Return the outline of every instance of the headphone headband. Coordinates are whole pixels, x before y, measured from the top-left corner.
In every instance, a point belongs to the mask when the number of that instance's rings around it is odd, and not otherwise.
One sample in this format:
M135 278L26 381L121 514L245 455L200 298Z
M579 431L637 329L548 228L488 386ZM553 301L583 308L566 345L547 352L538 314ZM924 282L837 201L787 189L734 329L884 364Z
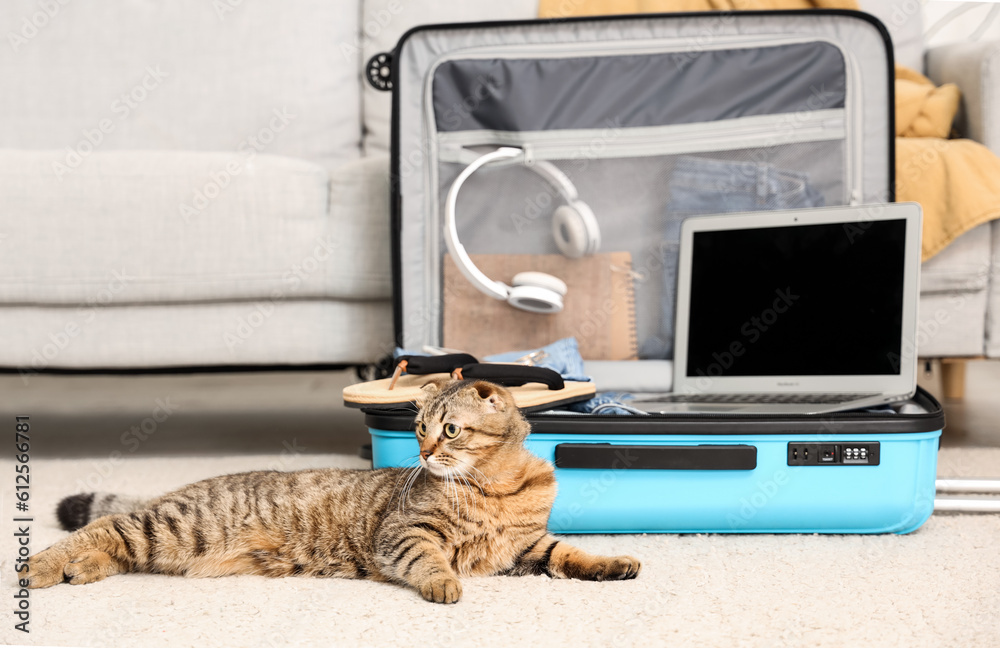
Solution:
M508 302L520 309L542 313L550 313L562 310L562 296L566 291L565 284L556 277L548 277L554 282L558 282L559 287L519 284L515 276L514 287L489 278L475 265L459 240L456 221L457 199L460 190L465 181L480 168L494 161L527 157L525 151L515 147L502 147L478 157L460 173L452 184L446 198L445 207L445 243L457 266L468 281L490 297ZM556 189L566 203L574 207L581 217L589 215L590 221L594 220L587 206L580 203L575 186L563 172L550 162L539 160L528 164L525 160L525 166L541 176ZM593 234L587 250L581 250L579 254L568 253L557 234L557 243L564 254L574 258L593 251L599 243L599 234Z
M532 163L524 165L546 179L562 196L567 203L571 203L578 200L578 194L575 186L561 170L550 162L542 160L537 160Z
M490 279L474 264L458 238L456 219L456 206L459 190L470 175L483 166L496 160L513 158L524 154L521 149L510 147L502 147L478 158L462 171L451 186L446 199L446 216L445 239L449 251L456 260L458 268L469 281L483 292L497 299L506 300L512 288L503 283Z

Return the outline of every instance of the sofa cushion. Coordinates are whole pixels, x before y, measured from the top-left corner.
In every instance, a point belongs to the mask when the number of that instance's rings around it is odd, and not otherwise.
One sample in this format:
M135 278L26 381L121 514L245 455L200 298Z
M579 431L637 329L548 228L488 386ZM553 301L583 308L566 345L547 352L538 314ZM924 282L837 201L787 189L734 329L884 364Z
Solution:
M915 342L919 357L930 357L981 356L984 351L984 342L987 301L987 290L972 292L938 293L922 294L919 301L919 310ZM903 351L912 353L912 341L906 340Z
M0 307L0 322L31 322L30 326L0 326L0 367L17 367L28 381L32 373L55 368L127 368L291 364L360 364L376 361L392 352L392 310L390 301L352 302L321 300L283 301L205 303L201 304L115 305L83 311L72 307L36 306Z
M6 0L0 4L0 19L5 35L0 71L5 90L0 95L0 109L5 126L0 133L0 148L74 150L85 156L88 147L103 151L134 149L229 151L257 145L260 152L300 157L331 167L359 156L361 134L358 68L344 59L340 45L357 39L359 7L354 0L284 0L280 2L250 2L242 0L171 0L167 2L128 0L98 4L60 0ZM291 117L278 133L270 133L275 111Z
M990 225L992 232L992 244L993 262L991 268L991 274L989 290L989 310L986 316L986 337L985 348L987 356L991 358L1000 358L1000 221L993 221Z
M921 294L985 291L987 287L991 265L991 225L987 223L970 230L956 239L948 247L921 265Z
M97 152L74 170L61 167L61 151L0 151L0 195L4 196L4 209L0 211L0 244L5 261L0 267L0 303L37 304L139 303L281 298L386 299L391 293L388 232L387 159L356 161L332 174L317 164L279 156L181 152Z

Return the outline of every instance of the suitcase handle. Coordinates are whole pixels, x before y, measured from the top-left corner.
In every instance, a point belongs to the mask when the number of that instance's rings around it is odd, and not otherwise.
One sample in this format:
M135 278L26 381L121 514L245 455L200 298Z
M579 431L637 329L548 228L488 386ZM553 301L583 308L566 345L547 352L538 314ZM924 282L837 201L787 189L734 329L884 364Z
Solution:
M555 446L555 464L557 468L606 469L699 470L754 470L757 465L757 447L749 445L666 445L614 445L607 443L594 444L578 443L566 443Z

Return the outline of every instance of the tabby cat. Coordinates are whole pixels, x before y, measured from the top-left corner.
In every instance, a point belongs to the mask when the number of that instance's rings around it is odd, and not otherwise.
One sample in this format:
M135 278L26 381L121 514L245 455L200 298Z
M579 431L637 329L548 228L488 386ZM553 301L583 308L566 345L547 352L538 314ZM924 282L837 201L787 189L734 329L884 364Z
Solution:
M453 381L427 387L415 420L420 450L418 467L373 470L314 469L295 472L253 472L208 478L146 503L96 493L67 497L57 511L64 527L75 532L29 560L30 588L47 587L58 583L87 584L123 572L147 572L202 577L236 574L362 578L411 586L430 602L455 603L462 594L460 576L545 574L556 579L612 580L636 578L641 563L630 556L602 557L591 555L549 535L545 529L557 488L552 465L528 452L523 443L530 430L507 389L482 381Z

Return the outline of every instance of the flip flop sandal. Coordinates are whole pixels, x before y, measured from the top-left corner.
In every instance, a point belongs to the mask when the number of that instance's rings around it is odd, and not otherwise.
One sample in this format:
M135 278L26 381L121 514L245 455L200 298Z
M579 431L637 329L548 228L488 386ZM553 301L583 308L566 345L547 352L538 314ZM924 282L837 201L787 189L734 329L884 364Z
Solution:
M440 356L400 356L393 377L349 386L343 390L344 403L350 407L379 408L397 408L417 401L423 386L430 382L451 377L455 379L480 379L506 386L513 396L516 405L524 411L542 410L590 399L597 390L592 382L564 381L561 375L551 369L504 363L480 363L469 354L451 354Z

